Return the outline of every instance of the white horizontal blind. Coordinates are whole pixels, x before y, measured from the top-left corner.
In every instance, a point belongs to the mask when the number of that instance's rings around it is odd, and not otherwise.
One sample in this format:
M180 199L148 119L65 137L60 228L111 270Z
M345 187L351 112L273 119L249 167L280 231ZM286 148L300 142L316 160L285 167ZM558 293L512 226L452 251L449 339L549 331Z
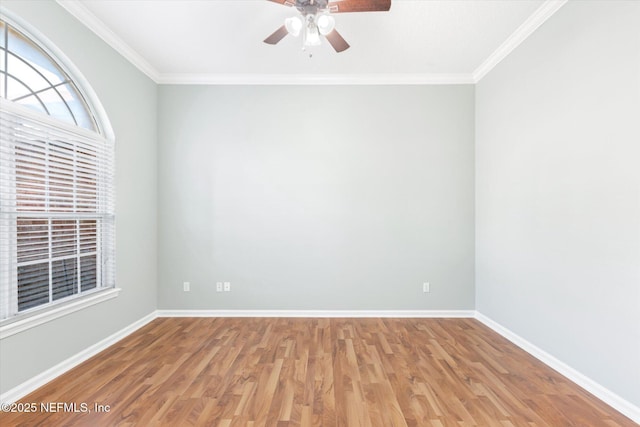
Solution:
M0 320L65 301L83 294L114 286L115 228L113 183L114 169L114 145L96 133L72 126L0 99Z

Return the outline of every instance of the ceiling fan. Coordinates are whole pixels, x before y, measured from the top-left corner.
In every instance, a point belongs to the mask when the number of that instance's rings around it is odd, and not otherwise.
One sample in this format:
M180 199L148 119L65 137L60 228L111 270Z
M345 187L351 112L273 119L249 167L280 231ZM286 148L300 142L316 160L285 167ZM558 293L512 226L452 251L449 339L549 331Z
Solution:
M295 16L285 19L285 23L272 34L264 40L265 43L274 45L281 41L288 33L296 37L302 34L303 40L303 49L310 46L316 46L321 44L320 36L324 36L336 52L341 52L351 47L335 29L335 21L331 14L335 13L381 11L389 11L391 4L391 0L268 0L283 5L296 8L302 16Z

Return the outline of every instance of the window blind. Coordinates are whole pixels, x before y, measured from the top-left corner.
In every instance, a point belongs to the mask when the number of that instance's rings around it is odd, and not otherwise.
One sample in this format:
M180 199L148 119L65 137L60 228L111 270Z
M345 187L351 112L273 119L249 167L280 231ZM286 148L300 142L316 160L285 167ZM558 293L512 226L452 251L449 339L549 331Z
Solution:
M114 173L114 144L98 134L34 112L0 98L0 320L66 301L73 297L115 286L115 228L113 179Z

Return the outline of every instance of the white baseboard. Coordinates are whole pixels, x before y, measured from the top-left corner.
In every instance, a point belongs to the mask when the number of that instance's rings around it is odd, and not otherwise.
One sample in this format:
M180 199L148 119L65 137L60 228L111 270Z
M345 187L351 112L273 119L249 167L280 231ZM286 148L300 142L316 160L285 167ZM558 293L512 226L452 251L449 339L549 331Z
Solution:
M475 310L157 310L158 317L253 317L273 318L275 317L296 318L372 318L376 317L381 318L471 318L475 317Z
M368 318L372 317L391 318L475 318L493 330L594 395L635 422L640 423L640 408L616 394L488 317L474 310L364 310L360 311L346 310L157 310L77 354L6 392L0 395L0 403L11 403L16 401L134 332L158 317L271 317L324 318Z
M18 400L71 369L124 338L158 317L155 311L82 351L78 353L36 376L0 395L0 402L5 403L12 403Z
M640 408L636 406L580 372L536 346L512 331L479 312L476 312L476 319L533 356L545 364L566 377L635 422L640 424Z
M129 335L158 317L286 317L309 318L317 317L330 318L368 318L372 317L397 318L473 318L476 312L472 310L364 310L360 311L344 310L157 310L97 343L0 395L0 403L12 403L18 400L83 362Z

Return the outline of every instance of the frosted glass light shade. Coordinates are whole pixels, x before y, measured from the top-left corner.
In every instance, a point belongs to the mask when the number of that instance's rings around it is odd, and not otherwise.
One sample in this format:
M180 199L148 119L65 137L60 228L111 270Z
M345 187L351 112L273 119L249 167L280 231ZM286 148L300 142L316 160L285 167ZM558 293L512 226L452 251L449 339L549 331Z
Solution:
M285 19L285 27L288 33L296 37L299 35L303 25L302 19L297 16L296 16Z
M324 14L325 15L320 15L317 19L317 24L320 34L325 35L329 34L333 30L335 26L335 20L332 16Z
M304 46L317 46L321 44L321 41L319 35L318 27L313 24L307 25L307 28L305 33L305 37Z

